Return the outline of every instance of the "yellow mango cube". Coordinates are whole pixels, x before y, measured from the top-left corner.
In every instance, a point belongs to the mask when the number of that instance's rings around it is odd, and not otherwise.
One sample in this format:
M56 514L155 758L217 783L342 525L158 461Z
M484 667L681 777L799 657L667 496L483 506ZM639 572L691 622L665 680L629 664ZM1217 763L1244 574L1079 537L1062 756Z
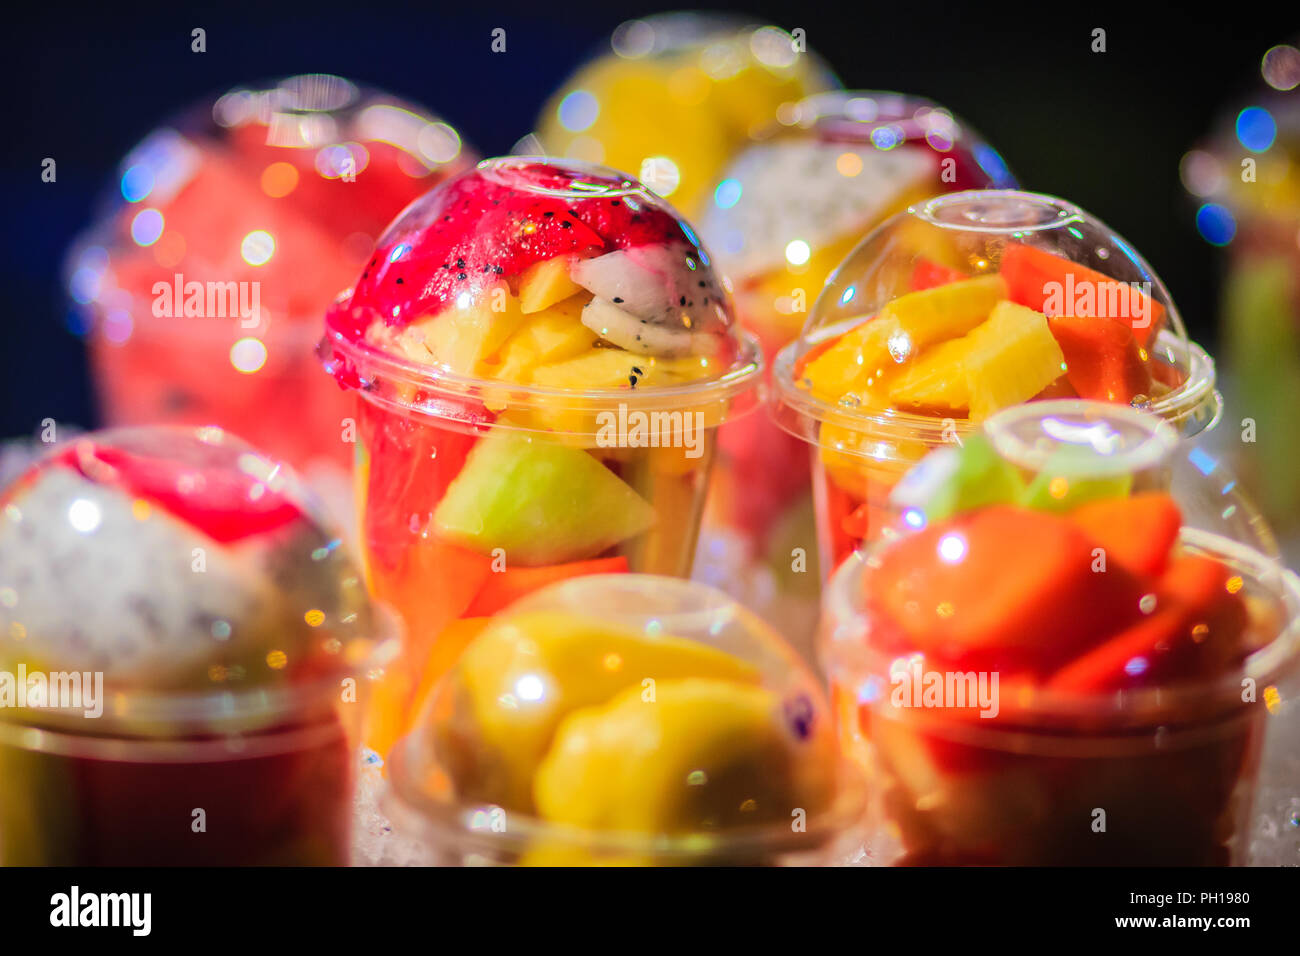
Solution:
M536 263L529 267L522 273L519 283L519 299L521 311L525 314L537 313L575 295L582 289L569 277L569 259L561 256Z

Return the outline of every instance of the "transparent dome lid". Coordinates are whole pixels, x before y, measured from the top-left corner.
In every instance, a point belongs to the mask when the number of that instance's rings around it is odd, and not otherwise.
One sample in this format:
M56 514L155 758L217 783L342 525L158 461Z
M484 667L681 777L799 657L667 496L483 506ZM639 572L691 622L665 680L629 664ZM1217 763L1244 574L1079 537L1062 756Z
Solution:
M626 21L613 32L608 48L570 77L545 105L538 119L537 139L548 154L604 164L639 176L647 186L693 216L701 209L722 168L739 147L808 94L839 85L818 56L808 51L801 30L792 34L776 26L751 23L741 17L685 11Z
M214 334L230 335L231 329L306 333L307 343L316 334L320 315L369 257L382 230L400 210L434 184L475 161L454 128L422 108L334 75L308 74L261 85L239 87L187 109L146 136L120 163L113 197L91 229L76 242L65 263L67 288L85 332L95 328L113 343L122 343L143 325L154 331L211 327Z
M703 382L751 385L757 368L754 351L734 321L730 297L690 226L663 201L634 179L602 167L523 156L487 160L425 195L392 224L354 286L340 298L326 320L325 363L344 384L364 385L373 397L377 381L401 378L437 389L471 389L486 382L503 382L543 403L553 396L665 394Z
M742 861L754 854L817 849L842 822L856 794L841 759L824 693L797 654L762 621L716 589L677 579L625 574L580 577L539 591L493 618L434 690L414 731L395 751L392 779L401 799L442 842L482 841L484 851L506 846L529 862L654 861L683 856Z
M1287 232L1278 239L1291 241L1300 216L1300 36L1287 43L1274 44L1261 59L1254 91L1218 115L1206 139L1184 156L1180 165L1181 180L1190 197L1199 203L1196 219L1197 229L1210 244L1223 246L1233 242L1240 219L1251 225L1275 220Z
M830 584L825 651L829 669L863 676L862 694L914 669L998 674L1001 721L1050 715L1078 717L1081 711L1123 710L1142 720L1173 707L1190 721L1208 714L1212 703L1241 706L1243 672L1266 685L1297 651L1300 581L1280 566L1273 535L1225 467L1202 449L1180 441L1171 425L1150 413L1096 401L1059 400L1017 406L993 416L961 444L932 452L894 487L890 499L898 521L871 546L845 563Z
M1061 199L1017 190L955 192L917 204L880 225L839 266L816 302L799 339L784 350L776 361L777 416L785 427L812 440L817 422L833 420L847 427L880 431L967 430L1001 409L1024 402L1052 398L1085 398L1149 409L1191 433L1206 427L1217 413L1212 361L1188 337L1167 290L1142 257L1123 239L1090 214Z
M819 283L881 219L937 194L959 190L1013 187L1015 182L999 154L950 111L928 100L897 93L855 90L826 92L809 97L788 110L728 164L700 218L701 233L724 271L737 283L783 271L814 276Z
M0 658L11 672L20 664L30 673L101 673L106 717L130 721L242 720L252 712L263 718L284 710L303 695L338 699L341 678L355 672L392 628L381 610L372 605L336 530L322 520L316 504L292 472L217 428L139 427L88 433L61 447L22 473L0 496Z

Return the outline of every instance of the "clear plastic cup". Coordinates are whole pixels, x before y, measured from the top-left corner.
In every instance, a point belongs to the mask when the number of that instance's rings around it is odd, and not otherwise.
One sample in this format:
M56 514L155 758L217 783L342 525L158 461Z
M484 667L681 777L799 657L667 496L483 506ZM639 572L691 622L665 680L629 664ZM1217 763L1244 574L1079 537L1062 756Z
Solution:
M145 137L121 162L110 202L65 258L65 277L77 330L85 336L103 421L108 425L169 424L222 426L298 467L310 479L347 468L351 448L343 439L350 403L320 375L314 352L322 312L368 258L382 229L402 208L432 186L474 162L453 128L421 108L336 76L313 73L258 86L241 86L186 110Z
M994 190L953 193L925 201L883 223L838 267L814 305L802 335L779 353L772 372L773 414L778 425L811 446L819 554L825 575L877 532L888 511L888 492L929 450L962 442L989 415L1012 404L1067 397L1101 400L1148 409L1189 437L1215 424L1220 410L1212 359L1189 338L1165 286L1133 248L1101 222L1065 200L1033 193Z
M357 396L356 485L362 550L371 591L403 613L408 639L401 662L391 668L368 740L381 756L410 723L418 700L489 616L514 599L552 581L581 574L627 571L689 576L719 424L755 408L761 365L756 346L735 327L728 298L688 225L639 183L610 170L538 159L492 159L428 195L393 224L358 283L327 317L322 353L327 368Z
M1221 465L1200 449L1188 449L1158 417L1132 409L1076 400L1016 406L988 419L983 435L926 459L895 491L898 522L835 573L826 592L821 647L844 744L867 769L873 804L870 843L879 859L913 865L1220 865L1244 862L1263 737L1300 652L1300 579L1279 564L1272 535Z
M348 863L361 716L372 670L396 650L396 619L366 597L360 574L290 472L218 429L122 428L82 436L30 468L0 495L0 678L9 686L0 711L0 863L7 865L340 865Z
M897 93L854 90L818 94L798 103L730 162L699 220L702 237L733 285L739 321L758 338L770 369L778 351L799 336L810 307L834 269L878 223L934 195L957 190L1012 187L1015 183L998 153L964 122L929 100ZM723 429L702 534L702 548L732 556L721 585L782 621L783 633L810 654L820 584L810 476L804 443L762 416Z
M805 96L840 85L821 59L807 49L806 40L776 26L749 22L743 17L704 12L677 12L626 21L615 30L601 53L579 68L550 98L538 116L536 140L548 154L610 166L633 174L691 218L702 213L723 167L750 139Z
M864 800L857 775L841 757L822 688L794 652L764 622L719 591L688 581L642 575L615 575L572 579L531 595L494 618L428 698L413 732L393 749L388 806L395 825L419 838L438 864L607 865L808 865L848 861Z

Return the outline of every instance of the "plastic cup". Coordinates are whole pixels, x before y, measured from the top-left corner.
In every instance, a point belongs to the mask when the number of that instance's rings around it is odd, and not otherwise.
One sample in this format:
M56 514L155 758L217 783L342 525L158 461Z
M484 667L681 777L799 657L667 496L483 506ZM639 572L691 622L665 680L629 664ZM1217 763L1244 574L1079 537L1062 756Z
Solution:
M496 617L429 697L414 730L392 752L388 807L396 827L417 837L439 865L811 865L847 861L864 799L855 770L840 756L822 689L792 649L772 629L721 592L690 581L642 575L578 577L535 593Z
M772 374L772 413L778 425L810 446L819 556L826 576L888 520L888 495L900 478L932 449L959 443L978 429L981 419L1011 403L1071 397L1106 400L1149 410L1189 437L1215 425L1221 406L1211 357L1187 338L1178 312L1160 280L1130 246L1096 219L1063 199L1010 190L953 193L918 204L881 225L840 265L820 295L801 336L779 352ZM845 361L820 385L813 380L817 360L833 350ZM916 312L917 294L942 296L961 284L960 298L948 303L931 299Z
M1031 579L1039 569L1015 564L1024 539L991 542L974 531L976 516L1006 505L987 504L931 522L922 507L890 532L847 560L827 585L821 646L843 739L867 772L872 801L869 846L881 861L917 865L1223 865L1243 863L1250 841L1252 805L1266 730L1280 703L1278 682L1294 668L1300 648L1300 579L1279 565L1272 536L1221 466L1202 451L1188 452L1155 416L1083 401L1015 407L987 421L987 436L1000 456L1029 480L1052 471L1050 453L1072 444L1070 484L1131 482L1130 494L1165 492L1177 503L1183 523L1168 567L1129 586L1130 558L1103 536L1081 557L1098 576L1121 574L1088 598L1064 596L1052 605L1034 605L1030 586L1005 611L1008 630L1057 610L1059 624L1043 623L1029 651L984 646L959 661L951 649L904 637L888 595L896 593L889 553L926 533L939 541L932 573L942 575L944 564L994 561L1003 580ZM1173 576L1207 558L1218 563L1219 605L1209 584L1176 597ZM956 632L977 613L952 584L931 595ZM1168 638L1150 638L1168 614L1185 615ZM1208 608L1231 605L1239 619L1196 607L1198 600ZM931 674L941 675L933 697L921 696ZM971 688L964 700L942 688ZM1077 644L1080 632L1103 636ZM1106 449L1088 444L1101 432Z
M732 282L740 323L758 338L770 370L779 350L798 338L812 304L834 269L878 223L933 195L951 191L1015 186L1000 155L963 121L929 100L897 93L851 90L812 95L787 111L728 164L700 221L701 235ZM703 526L702 559L718 554L719 585L781 623L783 632L811 657L820 582L810 470L803 441L762 416L724 427Z
M445 346L437 325L482 306L488 322L515 321L526 335L536 314L577 328L577 307L560 317L545 309L521 316L485 310L495 291L514 304L520 289L506 290L511 278L467 264L459 279L471 286L444 305L421 303L398 306L403 329L426 328L422 362L403 352L410 340L385 328L384 288L427 287L426 264L436 279L444 259L468 260L440 247L439 225L456 189L501 188L587 214L605 204L639 203L637 217L659 216L676 235L681 220L637 183L611 171L525 159L487 160L477 171L429 194L390 229L375 262L397 255L386 273L372 264L369 282L327 317L322 353L327 368L356 394L356 487L362 553L371 592L400 611L407 625L405 653L389 672L366 739L381 756L409 726L419 700L494 611L550 581L583 574L623 571L689 576L720 424L755 408L761 366L756 347L731 323L729 301L716 301L721 331L716 355L664 359L633 354L601 340L566 363L613 360L627 365L616 380L597 381L582 370L573 386L493 378L509 361L489 356L469 368L456 362L460 345ZM711 281L707 258L685 231L674 241L695 289ZM528 186L519 176L581 176L583 186ZM506 261L514 239L480 233L491 255ZM448 361L435 361L428 344L447 348ZM556 213L528 212L545 227ZM433 325L420 325L427 310L434 312Z
M0 617L0 763L0 863L7 865L344 865L348 862L360 723L371 670L396 648L396 621L366 597L358 574L288 472L217 429L153 428L91 433L32 467L0 497Z
M85 336L102 419L108 425L219 425L301 469L309 478L346 469L352 449L342 438L350 403L320 375L313 348L319 339L319 316L366 260L386 222L429 187L472 163L453 128L417 107L335 76L315 74L237 88L190 108L146 137L121 162L111 202L66 256L65 277L77 330Z

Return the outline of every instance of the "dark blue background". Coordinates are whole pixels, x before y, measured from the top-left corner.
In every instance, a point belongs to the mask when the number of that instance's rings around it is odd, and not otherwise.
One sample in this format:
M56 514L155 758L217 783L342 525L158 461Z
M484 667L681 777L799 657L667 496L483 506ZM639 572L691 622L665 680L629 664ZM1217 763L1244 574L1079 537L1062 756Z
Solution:
M70 239L84 227L119 158L164 115L239 82L300 72L335 72L405 95L443 114L485 155L504 152L528 129L547 94L623 20L657 8L574 2L424 4L410 8L355 1L297 6L235 3L193 12L176 6L86 10L39 3L8 9L0 73L16 121L5 129L0 197L6 220L0 252L7 303L0 340L0 436L30 433L45 416L86 426L96 422L80 343L65 327L58 263ZM1197 238L1178 179L1178 161L1226 102L1251 89L1263 51L1297 32L1297 24L1271 18L1257 7L1231 20L1231 29L1192 13L1049 0L1023 5L976 0L947 6L915 0L830 7L803 0L744 5L743 9L787 28L800 27L848 86L900 90L931 96L964 117L999 148L1026 187L1067 196L1106 221L1145 254L1169 286L1194 336L1212 344L1219 253ZM1090 32L1099 25L1108 30L1108 53L1090 53ZM508 53L492 54L489 35L495 26L507 29ZM207 53L190 53L190 29L207 30ZM58 183L40 182L41 160L57 159Z

